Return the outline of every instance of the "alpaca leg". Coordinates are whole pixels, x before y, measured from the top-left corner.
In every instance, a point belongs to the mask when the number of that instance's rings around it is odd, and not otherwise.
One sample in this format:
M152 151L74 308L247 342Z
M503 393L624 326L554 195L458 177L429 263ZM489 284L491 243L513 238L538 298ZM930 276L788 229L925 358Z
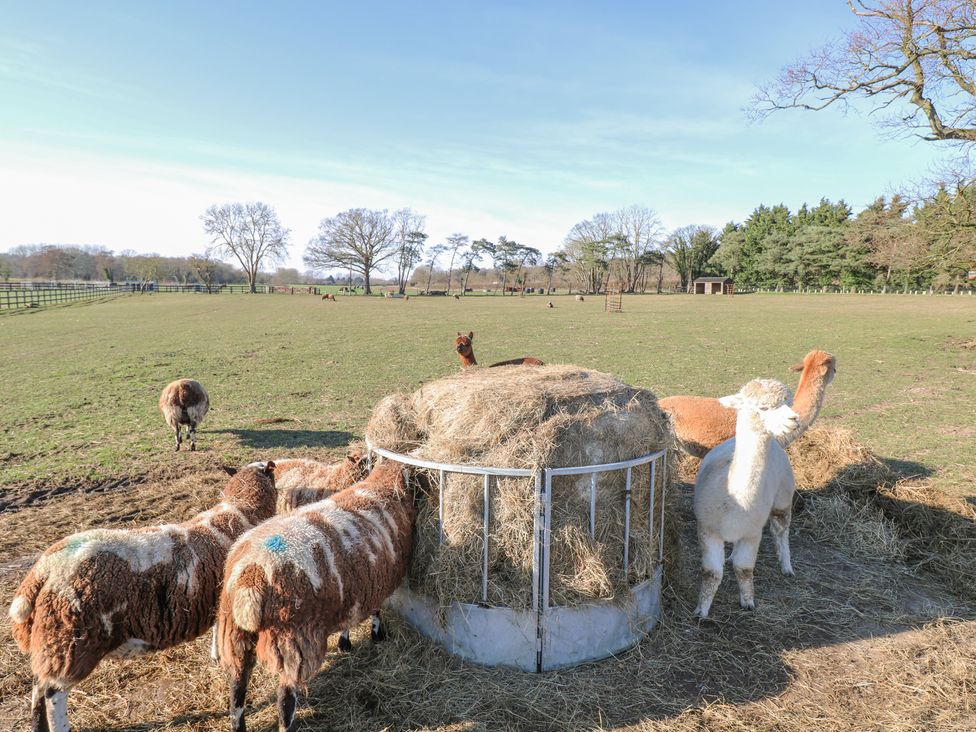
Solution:
M382 625L380 613L378 611L372 616L371 627L371 638L375 643L385 639L386 635Z
M230 694L230 712L232 728L232 732L245 732L246 728L244 713L248 683L256 661L254 646L249 644L244 650L229 680Z
M340 651L345 652L351 652L352 646L349 636L349 630L343 630L340 634L338 642L338 647Z
M770 517L770 530L774 538L777 555L779 559L782 573L788 576L794 576L794 571L791 564L791 556L789 544L789 530L791 519L791 505L787 504L785 510L772 510Z
M67 689L59 689L48 687L45 692L48 704L48 723L50 732L69 732L69 727L67 713L67 697L68 693Z
M277 701L279 724L279 728L280 732L294 732L297 703L297 697L295 687L291 686L279 686L277 693Z
M700 535L699 539L702 553L702 576L698 606L694 612L695 616L703 619L707 618L714 596L721 582L724 562L724 543L721 538L711 535Z
M44 691L35 678L32 688L31 705L31 728L32 732L49 732L46 704L46 699Z
M755 610L754 587L754 572L760 537L744 537L734 544L731 558L740 591L740 606L745 609Z

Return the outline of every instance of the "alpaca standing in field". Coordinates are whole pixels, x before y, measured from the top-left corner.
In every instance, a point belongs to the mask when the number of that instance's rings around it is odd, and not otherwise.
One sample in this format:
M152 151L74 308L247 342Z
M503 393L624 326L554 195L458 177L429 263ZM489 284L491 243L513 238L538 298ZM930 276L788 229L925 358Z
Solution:
M691 396L674 396L659 400L659 406L669 416L679 448L690 455L701 458L710 450L735 434L736 418L735 410L723 406L717 398ZM833 355L823 351L815 350L808 353L802 363L790 367L792 371L802 371L801 376L792 405L800 420L800 428L785 437L784 446L801 436L816 420L824 402L826 388L832 381L836 372L836 360Z
M213 624L225 560L230 546L241 534L273 515L276 497L272 462L264 469L246 468L234 473L224 486L221 503L183 523L132 529L94 529L63 538L44 552L22 582L9 609L12 633L21 651L29 655L34 679L32 698L32 731L68 732L67 699L69 689L87 678L105 656L128 658L194 640Z
M464 335L458 331L455 340L455 349L459 357L463 369L473 365L478 365L473 350L473 338L474 334L473 331ZM546 365L542 361L533 357L524 357L520 358L502 361L491 364L489 368L514 365L522 365L541 366Z
M159 407L168 425L175 431L176 451L180 449L183 425L187 425L191 451L196 450L196 429L203 421L209 409L208 394L199 382L189 379L181 379L168 384L162 392L159 401Z
M787 404L789 392L786 386L776 380L758 379L748 383L737 393L720 399L721 404L737 413L735 436L708 453L702 461L696 480L694 503L698 534L702 555L702 580L696 616L706 618L723 575L725 542L733 542L732 561L740 592L740 605L747 609L755 609L753 573L763 528L769 522L783 574L793 575L789 545L789 529L795 480L787 454L778 441L798 429L799 417Z
M396 590L405 576L411 552L415 511L414 499L405 482L402 464L384 460L361 482L326 499L272 519L243 536L231 550L225 569L217 626L220 661L230 680L230 713L234 732L245 731L244 710L247 685L256 660L279 677L278 699L279 729L289 732L294 729L298 689L318 672L325 655L328 635L355 625L379 610L381 604Z

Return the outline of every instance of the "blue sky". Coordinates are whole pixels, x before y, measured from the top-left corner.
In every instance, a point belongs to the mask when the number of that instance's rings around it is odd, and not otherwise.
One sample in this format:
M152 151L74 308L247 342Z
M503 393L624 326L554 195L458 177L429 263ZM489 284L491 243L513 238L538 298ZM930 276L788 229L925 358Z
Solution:
M0 3L0 201L0 249L33 242L102 244L111 248L186 254L206 247L198 216L212 202L264 199L293 231L291 264L297 264L320 219L349 207L412 208L427 215L427 227L435 242L453 231L492 239L502 234L551 252L573 224L595 213L637 203L656 209L666 227L744 219L758 203L798 204L842 197L856 207L926 175L941 155L931 143L885 137L865 112L782 113L761 124L750 124L743 111L756 84L773 76L781 66L851 26L854 20L841 0L803 2L595 3L281 3Z

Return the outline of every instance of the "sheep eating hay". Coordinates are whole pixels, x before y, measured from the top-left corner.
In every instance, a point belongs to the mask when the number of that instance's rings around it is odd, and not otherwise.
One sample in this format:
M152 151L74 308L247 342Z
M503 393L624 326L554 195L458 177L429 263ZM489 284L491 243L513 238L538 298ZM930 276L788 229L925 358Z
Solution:
M395 394L379 402L365 431L371 445L439 462L513 468L566 467L628 460L672 445L669 425L652 392L627 385L607 374L564 364L535 367L473 368L426 384L412 395ZM596 539L589 534L590 475L553 477L550 597L553 604L574 605L588 600L622 598L622 591L654 574L658 526L648 525L649 468L633 470L629 577L622 576L626 471L602 473L597 482ZM483 478L449 473L444 488L444 543L439 545L437 475L419 502L413 559L410 573L411 587L446 604L482 601ZM533 545L534 480L529 478L500 478L492 483L489 505L489 602L521 609L530 607ZM660 516L662 476L658 470L654 514Z

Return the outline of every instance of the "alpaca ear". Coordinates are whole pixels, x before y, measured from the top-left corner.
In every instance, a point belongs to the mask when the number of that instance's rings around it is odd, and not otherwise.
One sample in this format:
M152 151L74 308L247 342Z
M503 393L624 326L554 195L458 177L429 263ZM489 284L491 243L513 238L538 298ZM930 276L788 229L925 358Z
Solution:
M234 467L228 466L223 466L223 470L230 476L235 476L238 471L238 469Z
M725 396L718 399L719 402L723 407L733 409L738 409L741 404L741 397L737 394L734 394Z
M803 363L799 363L793 365L789 367L789 370L793 372L802 372L804 367Z
M270 476L274 475L275 464L273 460L269 460L266 464L263 471L266 475Z
M456 335L459 337L463 336L462 335L462 333L460 332L456 332Z
M473 340L474 334L472 330L468 335L469 340Z

